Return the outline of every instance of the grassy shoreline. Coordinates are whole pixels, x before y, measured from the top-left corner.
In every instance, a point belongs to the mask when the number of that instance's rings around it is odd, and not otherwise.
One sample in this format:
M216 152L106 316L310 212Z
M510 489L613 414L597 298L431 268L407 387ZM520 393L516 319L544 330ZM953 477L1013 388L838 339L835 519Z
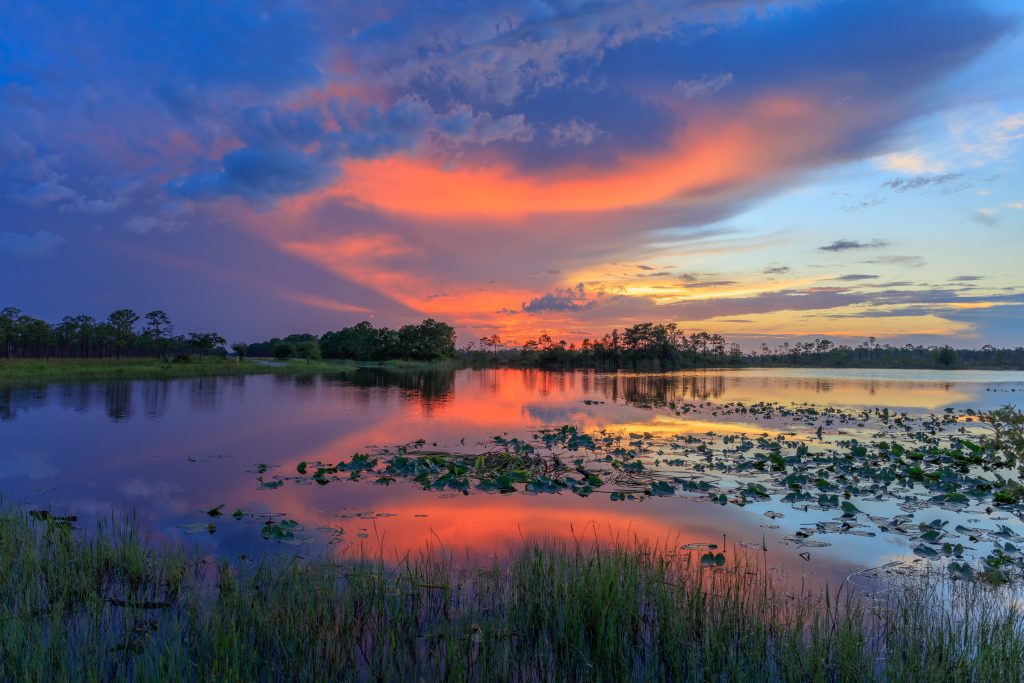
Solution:
M275 361L271 359L246 359L240 362L234 358L214 358L208 357L181 363L156 358L110 359L10 359L0 360L0 386L38 385L56 382L143 379L162 380L214 376L235 376L257 374L276 374L285 375L330 373L350 370L361 367L376 367L402 369L463 367L457 361L429 363L414 361L361 362L334 360L316 360L308 362L304 360Z
M388 565L368 559L286 558L238 564L203 558L179 548L150 546L131 525L107 523L88 535L59 519L36 520L11 507L2 507L0 519L0 680L776 680L781 681L942 680L1020 680L1024 675L1024 616L1007 594L973 584L940 585L917 578L882 601L854 601L832 594L791 596L776 587L766 573L748 564L705 569L692 555L677 555L652 546L532 543L504 563L460 570L443 553L425 552Z
M175 362L155 358L98 359L0 359L0 387L44 385L57 382L144 379L163 380L213 376L235 376L261 374L297 375L320 374L366 368L405 370L443 370L476 367L460 358L438 361L393 360L379 361L327 360L308 361L297 359L281 361L268 358L248 358L240 362L234 358L207 357L193 359L188 362ZM704 370L741 370L760 369L759 365L742 367L700 368ZM531 365L522 369L545 369ZM800 369L816 369L810 367L794 366ZM495 365L482 367L515 367Z

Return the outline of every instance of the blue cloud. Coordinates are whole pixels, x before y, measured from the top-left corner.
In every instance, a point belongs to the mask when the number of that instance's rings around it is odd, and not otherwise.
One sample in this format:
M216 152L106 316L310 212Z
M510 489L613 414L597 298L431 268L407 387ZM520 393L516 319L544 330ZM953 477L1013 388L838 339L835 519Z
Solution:
M63 237L46 231L36 231L28 234L9 232L0 232L0 251L18 259L38 258L50 255L56 247L66 242Z
M8 85L0 110L8 124L40 147L53 145L88 178L108 154L89 149L95 141L121 135L146 183L173 176L169 189L200 199L236 194L260 204L333 181L340 159L376 157L435 144L453 158L486 144L502 158L528 169L616 164L623 155L640 155L663 149L687 124L678 106L702 107L746 100L769 88L792 88L864 100L893 96L907 101L836 141L835 158L862 153L901 121L932 106L923 98L913 102L906 96L978 54L1010 27L971 3L917 2L805 3L781 2L760 10L750 3L707 0L683 5L667 0L567 4L512 0L484 4L462 0L422 4L400 1L372 9L352 2L329 7L299 2L185 2L130 4L102 8L56 2L13 7L0 31L0 81ZM374 91L375 103L338 95L297 110L291 93L348 84ZM170 162L156 142L183 124L202 153ZM34 200L45 203L57 193L76 192L79 178L36 188ZM245 146L212 162L205 150L238 141ZM59 130L62 121L75 119L77 134Z

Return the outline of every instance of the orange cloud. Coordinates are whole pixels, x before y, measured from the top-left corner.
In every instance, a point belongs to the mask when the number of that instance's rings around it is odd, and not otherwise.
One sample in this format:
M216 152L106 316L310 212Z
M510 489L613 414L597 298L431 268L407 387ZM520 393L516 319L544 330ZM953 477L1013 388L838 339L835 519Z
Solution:
M483 315L488 318L503 307L515 307L534 294L531 290L521 289L481 289L478 283L460 281L455 278L446 278L431 274L421 261L426 256L422 249L413 247L397 235L383 234L358 234L323 243L293 241L280 244L281 249L306 259L344 277L370 287L425 315L452 316L463 316Z
M580 167L529 175L504 162L447 169L428 159L405 156L345 162L343 178L333 187L317 195L291 200L300 207L327 197L343 197L393 213L442 218L479 217L506 219L531 214L600 212L716 198L740 186L761 183L775 172L811 162L836 142L841 126L836 111L826 109L811 100L788 96L774 96L761 99L745 109L690 120L668 150L652 156L626 156L612 169Z
M281 293L279 297L298 303L321 309L342 312L371 313L372 309L311 294L297 293Z

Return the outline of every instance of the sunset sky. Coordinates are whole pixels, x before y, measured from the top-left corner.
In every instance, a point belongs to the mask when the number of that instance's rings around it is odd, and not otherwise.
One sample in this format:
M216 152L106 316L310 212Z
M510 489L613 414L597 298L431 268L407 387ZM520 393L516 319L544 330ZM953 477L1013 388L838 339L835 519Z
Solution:
M574 341L647 320L721 333L745 347L824 335L854 345L871 335L894 343L1024 346L1024 10L1018 0L976 2L652 0L630 2L507 0L488 2L174 2L160 3L8 2L0 22L0 303L52 321L81 312L104 318L114 308L165 309L181 331L210 328L235 341L330 330L365 320L392 327L433 316L456 325L460 345L486 334L521 342L542 333Z

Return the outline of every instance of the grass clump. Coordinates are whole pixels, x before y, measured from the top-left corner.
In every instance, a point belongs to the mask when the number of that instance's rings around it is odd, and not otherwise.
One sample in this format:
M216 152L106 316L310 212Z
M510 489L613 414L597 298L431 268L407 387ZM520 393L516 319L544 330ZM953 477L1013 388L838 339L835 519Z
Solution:
M51 514L33 517L8 507L0 511L0 680L766 680L789 681L932 680L1020 680L1024 672L1024 625L1020 611L1001 592L972 583L938 584L908 579L908 587L877 603L829 594L791 596L776 588L766 574L736 561L721 568L703 568L693 555L640 544L528 543L507 562L459 569L446 554L425 551L390 563L358 557L345 560L277 559L234 565L148 544L130 523L103 525L87 536Z

